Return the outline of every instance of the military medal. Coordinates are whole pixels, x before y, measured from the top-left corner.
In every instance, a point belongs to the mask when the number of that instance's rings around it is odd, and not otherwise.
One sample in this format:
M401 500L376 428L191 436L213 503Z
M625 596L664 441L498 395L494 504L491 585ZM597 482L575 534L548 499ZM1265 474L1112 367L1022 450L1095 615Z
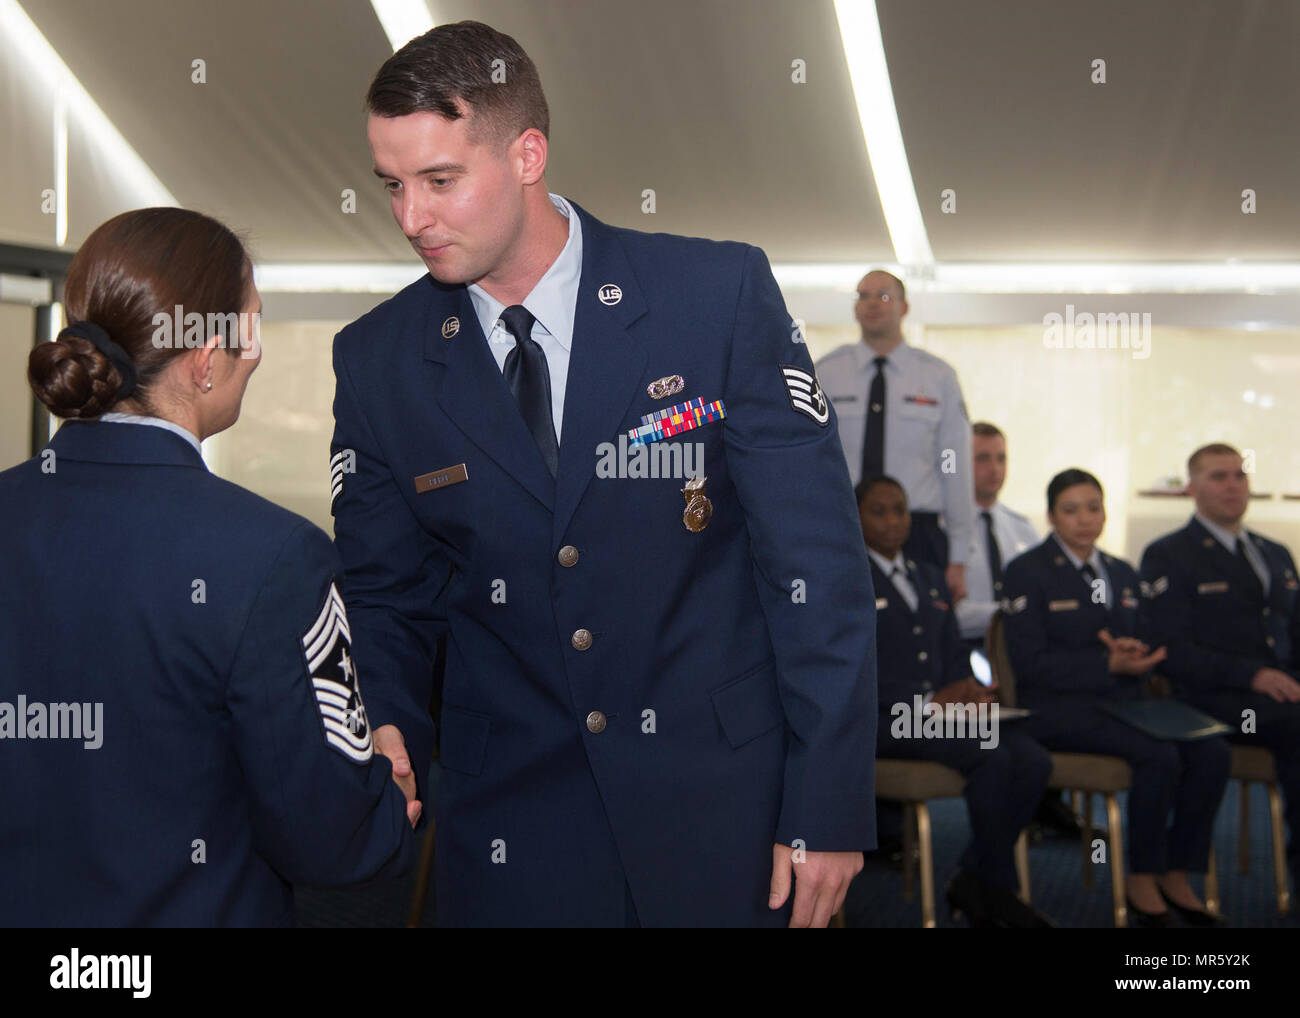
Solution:
M686 505L683 515L683 522L687 530L693 533L701 532L707 526L711 519L713 508L711 500L706 496L704 488L707 477L701 476L690 479L682 490L686 500Z

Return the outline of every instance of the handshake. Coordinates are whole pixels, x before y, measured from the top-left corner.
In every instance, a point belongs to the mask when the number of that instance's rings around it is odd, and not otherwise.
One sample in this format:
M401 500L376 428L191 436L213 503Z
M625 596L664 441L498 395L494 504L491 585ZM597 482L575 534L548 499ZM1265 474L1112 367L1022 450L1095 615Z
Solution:
M407 799L407 817L413 828L417 825L422 809L422 803L416 798L417 785L412 768L403 735L395 725L387 724L375 730L373 735L375 750L390 760L393 779Z

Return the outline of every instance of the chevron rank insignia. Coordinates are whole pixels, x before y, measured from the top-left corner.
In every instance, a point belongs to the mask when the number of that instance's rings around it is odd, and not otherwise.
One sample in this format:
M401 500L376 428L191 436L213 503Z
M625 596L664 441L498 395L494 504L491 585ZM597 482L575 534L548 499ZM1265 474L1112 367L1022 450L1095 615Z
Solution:
M373 756L372 736L359 689L356 667L350 654L350 632L342 599L335 584L331 581L319 616L301 640L311 679L314 697L321 718L325 741L338 752L358 763L368 762Z
M1153 582L1141 581L1141 590L1144 597L1148 599L1152 599L1161 595L1168 589L1169 583L1168 576L1156 578Z
M350 449L343 449L336 452L331 456L330 465L331 496L330 507L332 513L335 503L343 491L344 476L355 472L355 452Z
M653 412L641 417L641 425L627 433L629 447L645 445L678 435L707 423L724 419L726 415L723 401L715 400L707 403L701 398L696 398L685 403Z
M1022 595L1012 599L1005 599L1002 603L1002 609L1005 613L1010 615L1017 614L1024 610L1027 606L1027 595Z
M794 365L781 364L780 368L792 409L811 418L821 427L826 427L830 417L829 405L816 376Z

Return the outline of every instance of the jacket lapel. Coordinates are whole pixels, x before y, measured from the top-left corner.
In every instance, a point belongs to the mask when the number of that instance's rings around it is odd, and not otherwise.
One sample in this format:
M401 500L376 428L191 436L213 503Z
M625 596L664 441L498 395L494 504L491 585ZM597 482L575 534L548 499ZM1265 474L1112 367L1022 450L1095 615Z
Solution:
M583 232L583 265L577 298L556 483L554 539L558 544L596 471L598 445L609 441L617 446L620 427L637 392L648 359L643 344L628 332L629 327L647 312L645 300L625 254L612 229L599 222L571 202L580 219ZM616 302L608 305L597 295L609 284L618 287L622 294Z
M483 335L467 287L446 288L457 294L455 308L460 328L449 338L444 338L444 324L452 316L438 313L449 305L435 299L426 329L425 358L445 366L435 391L438 404L472 442L549 509L554 503L554 482Z

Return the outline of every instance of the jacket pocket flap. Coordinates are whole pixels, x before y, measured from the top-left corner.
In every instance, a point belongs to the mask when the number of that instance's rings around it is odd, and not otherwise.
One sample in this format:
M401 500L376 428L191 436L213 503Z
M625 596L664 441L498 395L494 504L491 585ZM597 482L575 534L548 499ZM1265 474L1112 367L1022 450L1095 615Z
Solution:
M737 748L784 722L785 718L776 682L775 663L770 661L749 670L738 677L711 691L710 695L725 737L732 748Z

